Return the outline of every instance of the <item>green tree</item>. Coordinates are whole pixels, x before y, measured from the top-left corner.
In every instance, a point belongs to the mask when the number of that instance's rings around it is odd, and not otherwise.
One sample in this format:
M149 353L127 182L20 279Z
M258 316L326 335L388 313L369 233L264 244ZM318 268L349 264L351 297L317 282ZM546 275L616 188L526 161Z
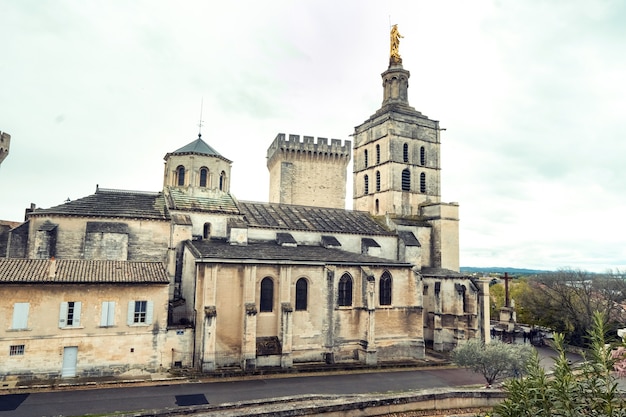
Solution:
M555 334L555 347L557 354L553 375L549 376L540 364L536 353L528 365L525 378L509 380L504 383L504 389L507 393L507 399L494 408L495 414L501 417L549 417L554 416L573 417L586 416L609 417L626 417L626 403L617 393L617 385L613 372L615 360L606 344L607 334L606 322L602 313L596 312L592 314L592 324L589 334L589 343L590 351L580 368L574 369L567 359L564 348L564 339L562 334Z
M534 351L529 345L515 344L507 344L496 340L486 344L477 339L470 339L456 347L451 353L452 362L459 366L468 368L477 373L482 374L488 385L490 385L503 378L515 376L521 376L526 366Z

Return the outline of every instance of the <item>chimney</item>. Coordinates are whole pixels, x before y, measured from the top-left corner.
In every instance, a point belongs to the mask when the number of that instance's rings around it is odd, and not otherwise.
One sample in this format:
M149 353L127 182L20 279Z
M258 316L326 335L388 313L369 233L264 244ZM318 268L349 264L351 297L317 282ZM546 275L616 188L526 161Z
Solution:
M48 278L55 278L56 274L56 260L53 255L49 260L48 271Z

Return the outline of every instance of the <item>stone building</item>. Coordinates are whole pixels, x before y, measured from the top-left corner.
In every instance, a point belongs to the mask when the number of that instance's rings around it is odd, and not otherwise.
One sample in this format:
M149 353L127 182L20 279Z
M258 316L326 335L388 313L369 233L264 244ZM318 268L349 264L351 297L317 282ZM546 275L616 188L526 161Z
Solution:
M11 136L8 133L0 131L0 165L5 160L8 155L10 147Z
M46 305L36 308L57 317L69 301L89 304L90 323L94 326L106 300L121 305L138 299L132 289L142 281L133 274L120 282L106 277L120 273L108 263L133 272L132 265L160 264L163 271L149 273L155 310L160 320L152 325L151 355L141 356L141 361L116 362L105 355L100 369L91 347L108 344L108 332L76 332L77 373L104 372L105 363L117 363L119 369L188 366L207 371L235 365L245 369L268 366L292 367L300 363L359 363L374 365L386 361L412 360L424 357L426 348L444 351L469 338L484 338L489 327L488 284L459 274L458 203L441 203L440 124L408 106L408 73L396 58L383 74L383 105L373 116L355 128L354 143L304 136L278 134L266 153L270 179L270 203L238 201L230 191L231 162L200 138L166 155L162 191L140 192L97 188L95 194L48 209L30 208L26 221L10 231L0 270L6 269L5 281L14 288L29 285L30 290L8 298L14 304L5 308L4 329L11 329L11 314L20 316L20 303L32 303L26 295L50 294ZM36 279L6 264L36 262L47 264L53 256L59 266L64 262L95 263L103 274L52 282ZM23 346L22 363L37 364L47 352L38 340L57 331L53 322L41 322L42 329L31 332L29 342L20 342L23 332L0 332L0 346ZM354 210L344 210L347 163L354 154ZM120 345L131 346L138 337L132 324L118 334ZM33 366L31 372L53 372ZM21 372L17 361L10 373ZM47 290L54 285L69 292Z

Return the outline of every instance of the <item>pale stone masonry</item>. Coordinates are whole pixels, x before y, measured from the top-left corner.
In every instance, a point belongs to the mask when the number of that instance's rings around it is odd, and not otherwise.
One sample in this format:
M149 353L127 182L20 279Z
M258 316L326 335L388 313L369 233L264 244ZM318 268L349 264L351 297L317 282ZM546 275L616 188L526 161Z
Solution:
M5 160L8 155L10 148L11 137L8 133L0 131L0 165Z

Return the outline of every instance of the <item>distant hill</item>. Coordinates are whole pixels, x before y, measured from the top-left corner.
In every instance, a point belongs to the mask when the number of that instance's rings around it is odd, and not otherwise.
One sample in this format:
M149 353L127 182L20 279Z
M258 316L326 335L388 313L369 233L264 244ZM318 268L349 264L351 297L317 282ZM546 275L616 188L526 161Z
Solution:
M503 274L506 272L512 275L526 275L539 274L553 272L553 271L544 270L528 269L521 268L501 267L460 267L460 272L470 274L478 273L479 274Z

